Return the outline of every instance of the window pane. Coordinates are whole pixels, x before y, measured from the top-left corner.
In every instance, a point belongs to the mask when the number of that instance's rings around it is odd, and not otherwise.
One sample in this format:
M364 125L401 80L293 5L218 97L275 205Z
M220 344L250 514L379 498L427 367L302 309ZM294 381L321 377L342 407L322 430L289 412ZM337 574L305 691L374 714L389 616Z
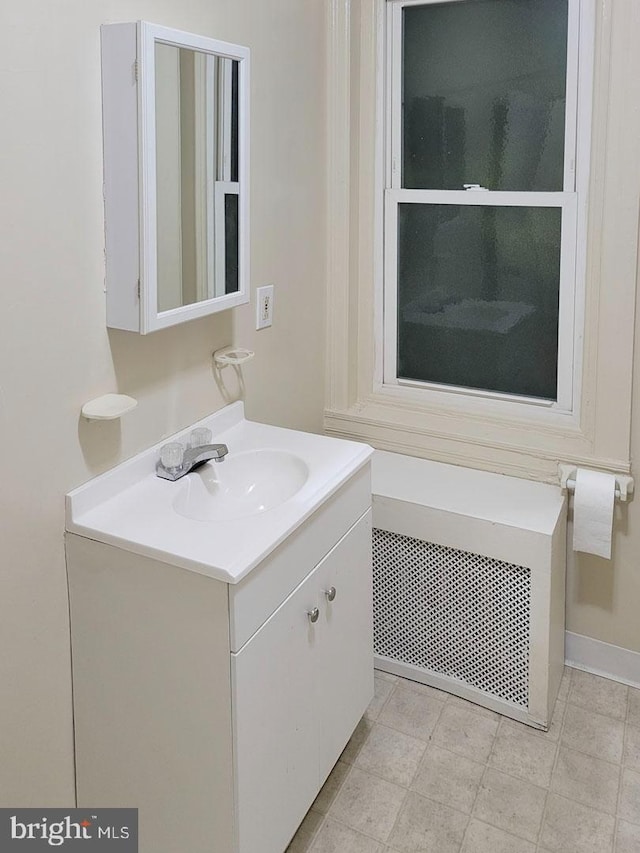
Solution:
M239 198L237 194L227 193L225 197L225 294L237 292L239 288L239 230L238 226L239 216Z
M563 187L566 60L568 0L469 0L404 8L403 14L403 188L461 189L464 183L477 183L491 190L560 191Z
M398 207L398 377L555 400L557 395L557 375L561 208L435 205L402 203Z
M231 157L230 180L233 182L239 182L238 172L239 160L239 103L238 99L239 87L239 61L232 61L232 67L231 120Z

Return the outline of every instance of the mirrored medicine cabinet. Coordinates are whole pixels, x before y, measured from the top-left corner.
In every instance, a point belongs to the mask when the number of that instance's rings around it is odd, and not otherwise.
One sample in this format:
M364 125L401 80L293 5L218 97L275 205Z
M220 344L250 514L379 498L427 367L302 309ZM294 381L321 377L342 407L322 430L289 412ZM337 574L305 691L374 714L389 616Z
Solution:
M248 244L249 48L140 21L102 26L102 47L107 326L144 334L249 302Z

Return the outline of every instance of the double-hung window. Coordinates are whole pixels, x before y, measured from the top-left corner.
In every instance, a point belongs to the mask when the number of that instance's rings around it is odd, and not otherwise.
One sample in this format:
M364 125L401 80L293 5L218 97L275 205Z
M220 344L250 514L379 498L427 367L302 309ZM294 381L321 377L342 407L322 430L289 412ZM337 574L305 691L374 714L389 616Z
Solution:
M383 385L430 389L522 402L569 412L573 408L576 358L575 333L578 209L576 153L579 0L388 0L387 43L388 78L386 150Z

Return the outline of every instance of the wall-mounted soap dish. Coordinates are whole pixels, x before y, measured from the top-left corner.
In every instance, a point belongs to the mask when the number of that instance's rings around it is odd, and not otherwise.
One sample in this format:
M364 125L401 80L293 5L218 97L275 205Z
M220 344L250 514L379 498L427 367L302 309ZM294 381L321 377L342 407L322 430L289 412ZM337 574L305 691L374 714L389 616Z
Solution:
M120 394L115 394L111 393L102 396L88 402L82 407L81 413L84 418L88 420L110 420L117 419L136 408L137 404L137 400L129 396Z
M228 365L239 366L253 358L255 354L255 352L242 347L228 346L213 352L213 357L216 367L220 369Z

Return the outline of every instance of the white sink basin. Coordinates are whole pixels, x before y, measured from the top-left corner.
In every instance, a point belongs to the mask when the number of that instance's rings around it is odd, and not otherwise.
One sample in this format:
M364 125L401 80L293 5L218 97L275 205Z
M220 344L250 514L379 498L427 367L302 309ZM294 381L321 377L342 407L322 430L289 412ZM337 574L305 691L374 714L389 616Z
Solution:
M146 450L67 495L66 530L230 583L239 582L357 471L367 464L373 449L364 444L247 421L241 401L228 406ZM214 443L225 443L230 451L222 463L209 462L174 483L156 476L156 466L162 445L172 439L187 444L192 428L200 426L212 430Z
M210 462L185 477L177 486L179 491L173 503L173 509L180 515L198 521L227 521L263 513L283 503L298 492L308 479L309 469L300 457L285 451L265 449L236 453L230 452L222 463Z

